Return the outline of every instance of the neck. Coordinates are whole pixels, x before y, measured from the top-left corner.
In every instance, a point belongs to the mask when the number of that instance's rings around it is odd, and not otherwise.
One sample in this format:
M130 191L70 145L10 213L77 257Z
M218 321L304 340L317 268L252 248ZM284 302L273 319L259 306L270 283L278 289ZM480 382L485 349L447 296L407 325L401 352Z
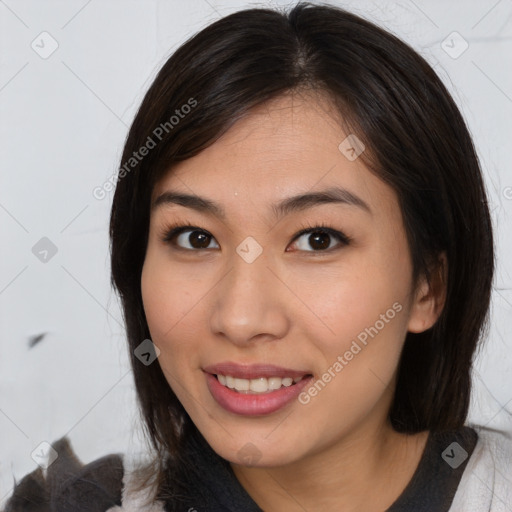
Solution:
M334 445L285 466L267 468L247 467L231 464L233 470L237 478L255 502L266 512L276 512L282 510L293 512L304 512L304 510L313 510L354 512L362 510L369 512L379 512L392 505L403 491L414 474L422 455L428 436L428 431L413 435L400 434L393 430L389 422L374 428L358 428L357 431L345 436Z

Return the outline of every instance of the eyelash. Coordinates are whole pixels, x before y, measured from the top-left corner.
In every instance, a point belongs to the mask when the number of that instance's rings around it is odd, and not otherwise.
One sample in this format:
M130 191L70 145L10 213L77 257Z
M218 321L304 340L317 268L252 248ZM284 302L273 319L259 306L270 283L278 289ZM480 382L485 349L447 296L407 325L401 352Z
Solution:
M302 225L300 231L293 235L292 242L294 242L305 234L317 232L328 234L338 241L339 245L324 250L298 251L303 252L321 254L330 253L335 250L338 250L348 245L352 242L352 238L337 230L328 226L323 223L312 225L307 223ZM191 252L205 251L210 249L189 249L178 246L175 242L175 238L184 232L190 231L191 232L198 231L207 235L214 239L213 235L206 230L194 225L176 222L165 227L162 231L159 239L164 243L173 245L175 249Z

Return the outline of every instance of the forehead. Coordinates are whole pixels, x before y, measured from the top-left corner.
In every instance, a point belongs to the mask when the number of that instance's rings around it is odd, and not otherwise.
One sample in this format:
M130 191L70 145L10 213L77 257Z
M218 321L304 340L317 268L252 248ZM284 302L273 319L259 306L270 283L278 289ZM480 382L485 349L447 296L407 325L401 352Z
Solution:
M153 200L168 189L188 194L194 194L210 198L221 204L229 204L234 199L244 199L247 204L277 203L290 196L333 187L341 187L359 197L367 204L388 203L397 202L394 193L385 183L368 170L356 153L347 153L347 147L354 146L354 134L347 133L342 127L338 113L327 99L316 95L290 95L282 96L251 110L214 143L194 157L176 164L156 184L153 193Z

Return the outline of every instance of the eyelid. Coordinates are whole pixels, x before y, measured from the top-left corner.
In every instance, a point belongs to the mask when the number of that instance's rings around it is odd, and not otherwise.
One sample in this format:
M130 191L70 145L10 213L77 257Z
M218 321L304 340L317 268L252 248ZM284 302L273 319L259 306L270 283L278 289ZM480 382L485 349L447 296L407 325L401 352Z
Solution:
M206 233L214 238L213 235L203 228L186 223L184 224L179 223L164 227L160 237L163 242L167 243L171 243L174 238L183 232L188 231L200 231Z

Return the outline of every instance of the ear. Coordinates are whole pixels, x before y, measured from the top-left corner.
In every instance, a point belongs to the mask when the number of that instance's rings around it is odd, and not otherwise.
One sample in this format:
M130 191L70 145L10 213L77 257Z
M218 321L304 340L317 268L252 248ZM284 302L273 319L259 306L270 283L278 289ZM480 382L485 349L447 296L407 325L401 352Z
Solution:
M448 265L446 253L442 252L431 267L431 278L430 286L427 281L426 276L422 275L418 282L413 302L411 306L411 310L408 327L408 332L420 333L429 329L435 324L443 309L446 298L446 291L448 272Z

